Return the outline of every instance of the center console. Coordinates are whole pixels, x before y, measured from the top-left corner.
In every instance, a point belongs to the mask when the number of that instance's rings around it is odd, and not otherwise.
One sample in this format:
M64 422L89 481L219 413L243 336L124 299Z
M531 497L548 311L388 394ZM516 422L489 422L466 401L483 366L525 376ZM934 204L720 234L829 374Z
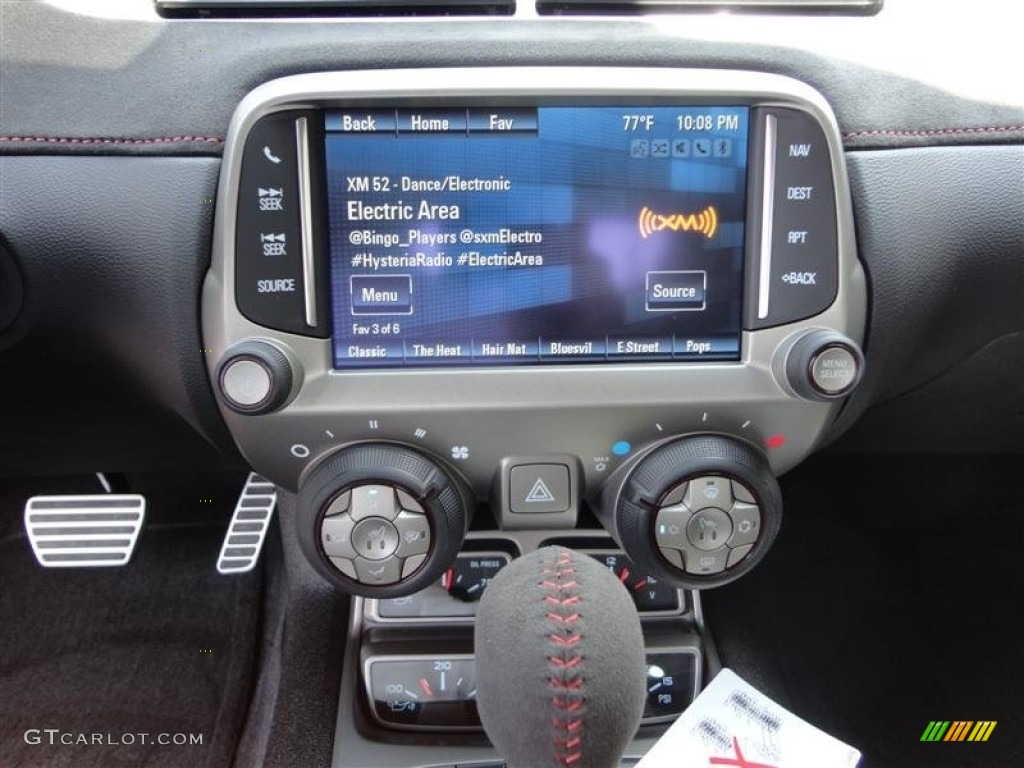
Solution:
M242 453L259 473L298 494L298 537L305 556L325 579L355 596L339 711L335 764L452 765L492 759L475 714L471 628L475 604L491 576L513 558L551 542L571 546L603 561L632 593L643 621L652 693L635 754L699 691L710 649L703 631L698 591L742 577L766 554L781 524L782 501L776 478L812 453L861 376L867 289L856 253L841 140L831 111L818 92L785 77L747 72L653 69L497 68L323 73L278 79L253 91L235 112L225 148L212 264L203 293L204 342L223 415Z

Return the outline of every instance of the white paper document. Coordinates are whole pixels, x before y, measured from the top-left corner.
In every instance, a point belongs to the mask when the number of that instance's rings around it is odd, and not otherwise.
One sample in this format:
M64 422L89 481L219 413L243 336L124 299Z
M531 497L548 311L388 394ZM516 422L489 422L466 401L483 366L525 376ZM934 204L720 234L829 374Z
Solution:
M777 704L748 684L729 669L723 669L653 747L636 768L811 768L855 768L861 760L860 752L814 727Z

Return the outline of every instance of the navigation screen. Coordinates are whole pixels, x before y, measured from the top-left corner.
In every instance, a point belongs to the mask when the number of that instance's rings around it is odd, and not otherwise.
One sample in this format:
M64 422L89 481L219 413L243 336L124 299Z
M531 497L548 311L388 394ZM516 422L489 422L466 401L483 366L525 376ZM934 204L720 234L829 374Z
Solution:
M742 107L541 107L331 110L325 116L334 356L335 368L739 360L749 109Z

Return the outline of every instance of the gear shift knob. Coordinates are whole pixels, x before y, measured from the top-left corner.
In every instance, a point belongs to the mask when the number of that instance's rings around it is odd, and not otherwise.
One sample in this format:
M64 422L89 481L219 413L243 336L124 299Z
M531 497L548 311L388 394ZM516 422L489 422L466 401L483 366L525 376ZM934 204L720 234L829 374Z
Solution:
M478 709L486 732L510 768L615 768L637 729L644 708L646 671L643 637L635 606L621 583L606 568L588 556L560 547L548 547L519 558L503 569L488 586L478 608L475 631Z

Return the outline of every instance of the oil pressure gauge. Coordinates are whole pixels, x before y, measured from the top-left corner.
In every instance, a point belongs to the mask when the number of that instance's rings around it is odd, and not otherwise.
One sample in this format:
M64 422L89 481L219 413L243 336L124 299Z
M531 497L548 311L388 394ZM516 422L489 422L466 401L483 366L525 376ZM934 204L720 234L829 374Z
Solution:
M475 615L477 605L489 582L511 559L506 552L493 551L488 552L465 552L459 555L453 563L438 580L420 592L399 598L380 600L376 606L376 619L384 621L408 621L445 619L467 621Z

